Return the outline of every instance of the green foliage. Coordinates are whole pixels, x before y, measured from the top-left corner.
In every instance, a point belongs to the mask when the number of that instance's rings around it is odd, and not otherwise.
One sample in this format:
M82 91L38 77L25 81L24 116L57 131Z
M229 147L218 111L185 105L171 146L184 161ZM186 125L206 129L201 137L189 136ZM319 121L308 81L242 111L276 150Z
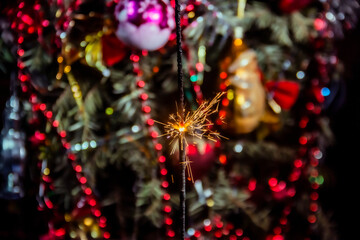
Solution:
M159 228L162 226L163 216L161 215L162 205L162 200L163 192L160 186L160 181L154 179L150 180L150 181L143 184L137 194L136 205L138 209L138 217L144 217L150 220L153 225Z
M8 48L1 37L0 39L0 69L3 73L7 73L8 72L6 67L6 63L14 63L15 60L13 55L10 50L9 47Z

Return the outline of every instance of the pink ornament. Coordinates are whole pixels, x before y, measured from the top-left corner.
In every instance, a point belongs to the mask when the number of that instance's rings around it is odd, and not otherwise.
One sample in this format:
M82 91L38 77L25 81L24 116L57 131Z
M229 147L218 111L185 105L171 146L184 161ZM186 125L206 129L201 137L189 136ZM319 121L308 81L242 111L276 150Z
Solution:
M163 47L168 41L171 33L175 26L174 15L174 11L173 9L167 0L126 0L119 2L115 9L115 16L119 23L116 32L117 37L126 44L139 49L153 51Z

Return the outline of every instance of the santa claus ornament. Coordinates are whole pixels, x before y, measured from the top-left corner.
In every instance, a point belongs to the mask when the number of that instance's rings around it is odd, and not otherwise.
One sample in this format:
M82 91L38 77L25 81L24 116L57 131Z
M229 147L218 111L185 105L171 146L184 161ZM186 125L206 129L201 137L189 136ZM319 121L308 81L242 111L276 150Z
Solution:
M168 41L170 35L175 26L174 15L174 11L168 0L126 0L119 2L115 9L115 16L119 23L116 32L117 37L126 44L133 47L143 50L154 51L164 46Z
M261 82L255 50L247 49L241 53L229 67L228 72L233 75L229 79L231 84L233 87L235 96L234 101L233 117L235 132L242 134L251 132L257 127L265 110L265 90Z

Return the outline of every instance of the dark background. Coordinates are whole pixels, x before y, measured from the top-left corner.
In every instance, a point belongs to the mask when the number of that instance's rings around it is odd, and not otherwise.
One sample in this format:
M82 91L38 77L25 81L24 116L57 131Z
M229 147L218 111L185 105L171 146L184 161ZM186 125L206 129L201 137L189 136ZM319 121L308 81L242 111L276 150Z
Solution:
M329 179L330 183L327 188L320 189L320 200L325 211L331 215L332 222L339 235L339 239L344 240L359 239L360 226L359 225L359 203L360 205L359 193L360 187L358 179L360 175L360 170L357 166L360 159L360 59L360 28L358 24L356 28L346 33L343 39L336 41L335 48L338 52L338 56L344 64L345 70L342 84L337 88L338 92L336 97L327 111L335 138L335 143L327 149L324 165L331 171L333 177ZM23 199L11 201L0 199L0 239L37 239L38 233L46 233L47 223L42 221L43 213L39 213L36 208L37 204L33 196L28 196ZM9 76L0 75L0 108L1 114L9 95ZM0 127L2 127L3 122L3 118L0 123Z
M331 169L335 176L335 180L334 187L325 191L320 197L324 208L334 213L334 217L339 233L341 239L359 239L359 205L360 201L359 196L359 173L360 127L360 32L359 23L354 30L346 33L345 38L335 44L338 49L338 56L343 62L345 67L344 80L344 85L339 96L333 101L342 102L344 98L343 104L329 112L329 116L336 141L334 145L329 148L326 154L325 165Z

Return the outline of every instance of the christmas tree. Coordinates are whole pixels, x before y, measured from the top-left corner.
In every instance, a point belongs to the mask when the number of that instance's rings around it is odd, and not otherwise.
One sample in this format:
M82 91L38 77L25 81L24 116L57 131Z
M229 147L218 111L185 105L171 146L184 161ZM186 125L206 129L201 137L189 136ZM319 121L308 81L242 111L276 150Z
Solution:
M0 68L2 85L10 87L10 94L6 91L6 104L3 109L0 168L2 208L9 218L0 229L0 239L248 239L257 240L338 239L336 224L323 206L322 189L330 189L332 174L326 166L327 150L336 140L332 131L330 115L344 75L344 65L338 56L336 43L355 27L360 13L359 4L356 0L303 0L239 1L201 0L176 1L160 0L20 0L1 2ZM185 189L181 187L184 176L182 170L186 173ZM18 220L18 227L10 224ZM186 189L186 199L181 194ZM182 203L186 206L183 214Z

